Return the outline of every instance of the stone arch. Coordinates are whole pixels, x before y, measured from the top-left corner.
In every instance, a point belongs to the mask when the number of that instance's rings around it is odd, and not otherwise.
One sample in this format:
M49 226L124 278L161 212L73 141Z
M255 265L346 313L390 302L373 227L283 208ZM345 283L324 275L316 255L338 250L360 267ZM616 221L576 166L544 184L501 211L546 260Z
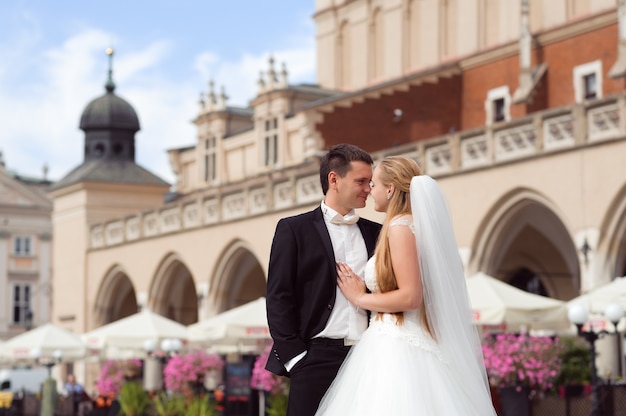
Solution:
M471 272L482 271L507 282L514 283L522 289L564 300L572 299L579 293L580 281L580 264L577 250L570 232L561 219L564 217L550 200L530 189L519 188L511 191L498 200L485 216L479 227L472 246L472 257L469 264Z
M616 195L609 207L604 217L600 227L600 240L596 251L605 255L600 266L602 276L606 275L611 279L626 275L626 184Z
M178 254L174 253L169 253L163 259L158 267L149 290L148 302L148 306L151 310L180 323L184 325L188 325L198 321L198 297L194 280L188 268Z
M263 268L249 245L241 240L235 240L227 246L219 257L221 261L216 265L211 281L209 297L216 313L221 312L257 299L266 295L266 278Z
M138 312L138 305L136 293L131 280L123 268L119 265L113 265L105 274L96 295L93 313L93 327L98 327L131 315Z

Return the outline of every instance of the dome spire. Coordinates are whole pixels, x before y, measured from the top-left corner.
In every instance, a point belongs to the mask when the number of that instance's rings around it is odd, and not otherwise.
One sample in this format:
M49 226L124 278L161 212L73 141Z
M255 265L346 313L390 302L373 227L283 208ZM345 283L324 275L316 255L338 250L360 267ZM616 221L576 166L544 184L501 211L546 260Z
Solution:
M113 72L112 68L113 64L113 60L114 50L110 47L106 49L106 53L109 57L109 64L108 77L107 81L105 85L105 88L107 92L111 93L113 92L115 88L115 84L113 80L112 74Z

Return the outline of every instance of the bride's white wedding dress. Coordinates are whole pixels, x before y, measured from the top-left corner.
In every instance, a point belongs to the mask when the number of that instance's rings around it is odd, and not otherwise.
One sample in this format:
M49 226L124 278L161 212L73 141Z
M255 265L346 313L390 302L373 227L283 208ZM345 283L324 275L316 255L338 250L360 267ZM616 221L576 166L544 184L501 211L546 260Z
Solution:
M404 311L404 322L398 326L395 316L386 313L380 314L372 313L370 324L359 341L351 350L334 381L320 404L316 416L382 415L399 416L482 416L495 415L490 398L488 404L485 397L468 397L467 389L461 388L454 369L445 359L441 349L422 325L419 310ZM374 293L379 292L375 275L375 261L373 256L367 263L364 279L369 290ZM392 222L390 226L413 226L409 220L401 218Z

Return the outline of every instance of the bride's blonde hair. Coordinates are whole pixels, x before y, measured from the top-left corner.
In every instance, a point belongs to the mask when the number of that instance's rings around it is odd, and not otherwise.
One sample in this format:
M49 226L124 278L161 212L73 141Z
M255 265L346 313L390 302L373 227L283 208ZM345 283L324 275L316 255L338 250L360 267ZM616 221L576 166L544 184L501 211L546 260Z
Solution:
M381 292L386 292L398 289L398 285L392 264L388 238L389 223L396 217L404 215L411 215L410 187L411 179L415 176L423 175L421 169L413 159L399 156L385 157L379 164L380 170L380 180L384 186L393 185L395 189L389 201L386 215L375 250L376 259L375 266L377 283ZM394 313L398 324L402 324L404 316L402 312ZM421 308L425 326L429 329L423 302Z

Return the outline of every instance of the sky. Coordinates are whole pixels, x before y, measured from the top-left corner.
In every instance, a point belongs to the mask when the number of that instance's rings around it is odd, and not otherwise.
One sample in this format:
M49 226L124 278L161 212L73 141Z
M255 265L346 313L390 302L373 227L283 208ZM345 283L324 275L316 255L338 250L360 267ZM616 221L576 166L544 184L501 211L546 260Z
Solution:
M129 102L138 114L141 129L135 136L136 162L172 184L175 180L167 159L167 149L193 145L196 140L196 129L192 121L198 115L200 94L207 94L209 80L214 80L216 94L223 85L228 98L227 105L245 107L255 95L260 71L267 71L269 55L276 59L276 70L285 62L291 83L315 83L315 50L314 1L254 0L119 0L97 1L71 0L1 0L0 6L0 147L7 170L26 176L43 177L43 166L48 166L48 179L57 181L83 162L84 133L79 129L80 116L89 102L103 95L109 64L105 49L113 47L113 76L117 95Z

